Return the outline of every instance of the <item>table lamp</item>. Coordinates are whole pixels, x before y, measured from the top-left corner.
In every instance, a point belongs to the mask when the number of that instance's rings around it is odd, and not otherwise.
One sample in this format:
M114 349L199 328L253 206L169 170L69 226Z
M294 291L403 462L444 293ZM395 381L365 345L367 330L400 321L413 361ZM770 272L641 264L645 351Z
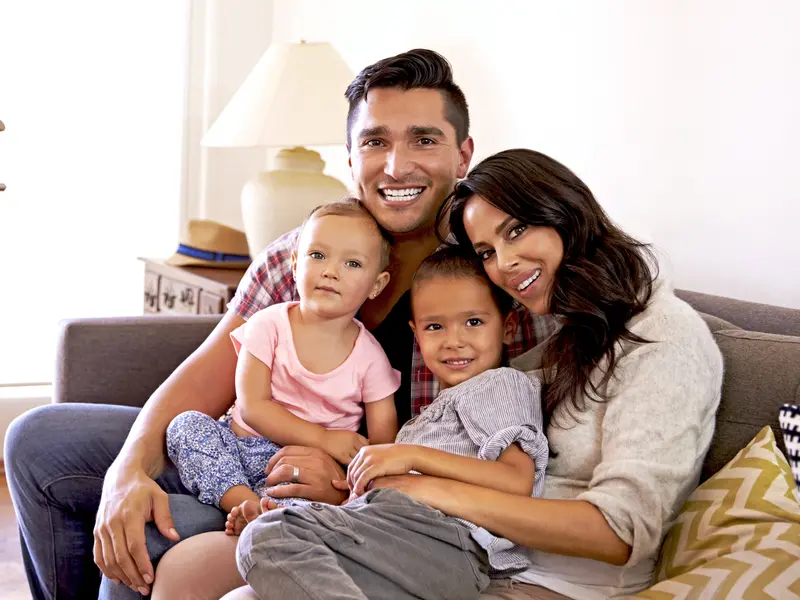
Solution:
M325 163L318 153L302 147L346 144L346 119L348 107L344 92L354 75L330 43L300 43L291 44L272 44L203 137L201 144L207 147L244 147L261 146L282 148L275 158L274 170L261 172L245 184L241 196L243 223L250 253L254 257L279 236L296 227L315 206L338 199L347 194L347 189L340 181L323 173Z

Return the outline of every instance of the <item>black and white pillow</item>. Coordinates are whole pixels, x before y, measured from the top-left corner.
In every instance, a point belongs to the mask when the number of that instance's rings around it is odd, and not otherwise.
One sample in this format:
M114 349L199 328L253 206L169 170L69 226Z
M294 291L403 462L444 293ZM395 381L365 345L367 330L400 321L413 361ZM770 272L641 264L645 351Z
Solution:
M783 435L787 452L787 458L790 464L798 488L800 491L800 406L788 404L782 406L779 415L779 421Z

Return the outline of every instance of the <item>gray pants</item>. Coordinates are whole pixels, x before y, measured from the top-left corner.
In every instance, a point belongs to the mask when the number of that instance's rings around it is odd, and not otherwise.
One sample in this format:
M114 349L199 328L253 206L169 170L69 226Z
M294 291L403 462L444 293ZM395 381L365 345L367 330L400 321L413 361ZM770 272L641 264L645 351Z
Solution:
M468 527L394 489L377 489L342 507L313 503L285 508L265 513L244 529L237 547L237 563L241 574L261 598L279 598L283 600L421 600L474 600L489 585L487 553L472 539Z

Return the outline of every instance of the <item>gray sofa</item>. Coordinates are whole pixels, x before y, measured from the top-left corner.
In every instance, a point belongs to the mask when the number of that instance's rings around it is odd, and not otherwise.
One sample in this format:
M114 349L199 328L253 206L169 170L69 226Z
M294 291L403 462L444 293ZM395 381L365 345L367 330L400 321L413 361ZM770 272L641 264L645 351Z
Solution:
M715 436L703 469L703 480L714 474L740 450L766 424L771 424L783 445L777 422L778 410L782 403L800 403L800 311L680 290L679 295L703 315L723 354L725 366L722 401L718 414ZM203 341L219 320L218 316L145 316L108 319L79 319L62 322L54 386L54 402L86 402L141 406L162 381Z

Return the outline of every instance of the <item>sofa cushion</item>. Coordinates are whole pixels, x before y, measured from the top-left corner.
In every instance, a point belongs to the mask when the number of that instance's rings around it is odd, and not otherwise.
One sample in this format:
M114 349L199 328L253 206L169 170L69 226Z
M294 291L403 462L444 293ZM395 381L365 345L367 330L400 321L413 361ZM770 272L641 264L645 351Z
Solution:
M783 403L800 403L800 337L786 336L754 332L737 329L717 330L713 335L723 355L725 374L720 405L717 416L715 434L702 471L701 480L705 480L724 466L766 424L772 425L782 448L783 443L778 420L778 412Z
M741 329L740 328L725 320L714 315L700 312L698 314L702 317L712 333L721 330Z
M675 290L676 295L690 304L695 310L715 315L746 330L796 336L800 336L800 310L791 308L769 305L685 290Z
M766 598L796 598L800 576L800 498L786 460L777 448L774 433L770 427L764 427L758 434L732 461L695 491L684 505L666 537L656 569L656 585L633 598L660 600L683 598L755 599Z

